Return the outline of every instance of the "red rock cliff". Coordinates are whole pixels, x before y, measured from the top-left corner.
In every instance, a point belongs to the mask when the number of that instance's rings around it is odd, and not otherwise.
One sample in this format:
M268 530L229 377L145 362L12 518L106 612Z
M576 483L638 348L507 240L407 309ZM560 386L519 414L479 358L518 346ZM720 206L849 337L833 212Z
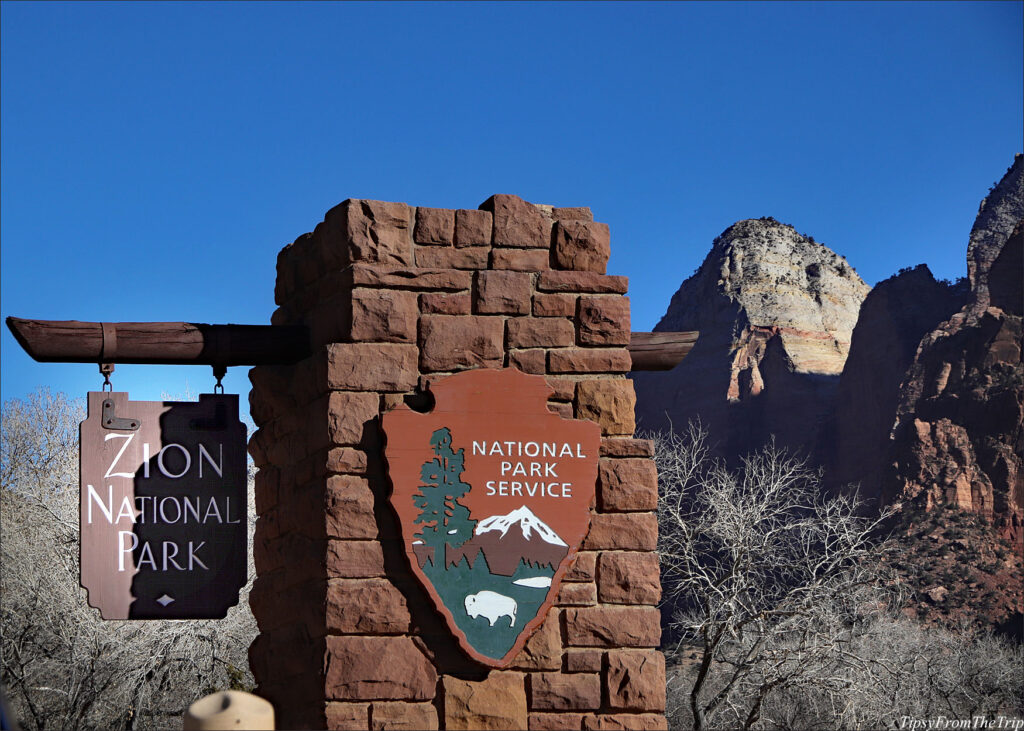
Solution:
M929 509L938 504L951 504L986 516L1001 534L1020 547L1024 533L1024 369L1022 358L1022 232L1024 217L1024 157L1018 155L1008 172L982 204L972 233L968 256L971 293L966 306L922 339L903 384L892 435L891 458L883 496L884 500Z

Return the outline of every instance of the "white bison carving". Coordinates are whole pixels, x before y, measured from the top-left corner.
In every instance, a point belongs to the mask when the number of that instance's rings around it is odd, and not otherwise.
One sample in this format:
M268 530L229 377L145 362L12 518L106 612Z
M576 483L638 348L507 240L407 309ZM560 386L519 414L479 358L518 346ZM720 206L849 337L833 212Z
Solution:
M498 618L507 615L510 619L510 627L514 627L517 607L516 601L512 598L489 590L485 590L465 597L465 608L468 615L473 619L482 616L489 620L489 625L493 627Z

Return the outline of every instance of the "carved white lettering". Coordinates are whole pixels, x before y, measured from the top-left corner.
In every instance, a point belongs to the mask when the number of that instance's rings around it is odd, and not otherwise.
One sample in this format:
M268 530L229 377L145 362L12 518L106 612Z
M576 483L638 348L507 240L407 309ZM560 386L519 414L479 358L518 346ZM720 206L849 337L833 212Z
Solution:
M126 440L105 473L104 478L119 477L133 478L135 473L129 472L111 472L119 461L136 434L134 432L127 434L106 434L104 442L118 438Z

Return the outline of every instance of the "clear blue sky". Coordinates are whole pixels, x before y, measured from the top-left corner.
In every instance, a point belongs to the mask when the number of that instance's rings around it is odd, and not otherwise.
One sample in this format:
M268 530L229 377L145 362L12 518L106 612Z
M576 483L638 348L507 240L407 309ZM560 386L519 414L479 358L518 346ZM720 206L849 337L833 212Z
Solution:
M270 323L276 253L346 197L372 198L441 207L474 207L497 191L560 206L588 205L612 231L611 273L629 275L635 330L651 330L680 284L700 264L715 236L736 220L772 214L844 255L870 285L921 261L946 279L964 275L966 241L980 200L1022 149L1022 3L446 3L3 3L0 7L0 177L0 314L49 319ZM42 384L80 396L101 384L94 365L35 364L2 328L2 398L20 397ZM158 399L163 392L208 391L213 381L208 367L119 366L113 383L136 399ZM225 381L229 391L248 393L247 369L235 368Z

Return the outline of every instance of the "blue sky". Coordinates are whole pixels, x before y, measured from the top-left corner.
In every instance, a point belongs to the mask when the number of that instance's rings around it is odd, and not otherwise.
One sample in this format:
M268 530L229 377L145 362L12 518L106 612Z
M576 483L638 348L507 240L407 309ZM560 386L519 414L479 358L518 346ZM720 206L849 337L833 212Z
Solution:
M589 205L613 233L609 273L629 275L634 330L652 329L682 281L700 264L715 236L736 220L772 214L844 255L870 285L923 261L941 278L964 275L967 237L981 199L1023 148L1022 3L379 3L1 3L0 17L0 315L52 319L270 323L276 253L346 197L370 198L449 208L474 207L498 191L559 206ZM0 392L5 400L44 385L79 396L101 384L93 364L34 364L4 327L0 340ZM114 384L138 400L212 388L209 367L118 366ZM247 370L235 367L225 381L228 391L248 393Z

